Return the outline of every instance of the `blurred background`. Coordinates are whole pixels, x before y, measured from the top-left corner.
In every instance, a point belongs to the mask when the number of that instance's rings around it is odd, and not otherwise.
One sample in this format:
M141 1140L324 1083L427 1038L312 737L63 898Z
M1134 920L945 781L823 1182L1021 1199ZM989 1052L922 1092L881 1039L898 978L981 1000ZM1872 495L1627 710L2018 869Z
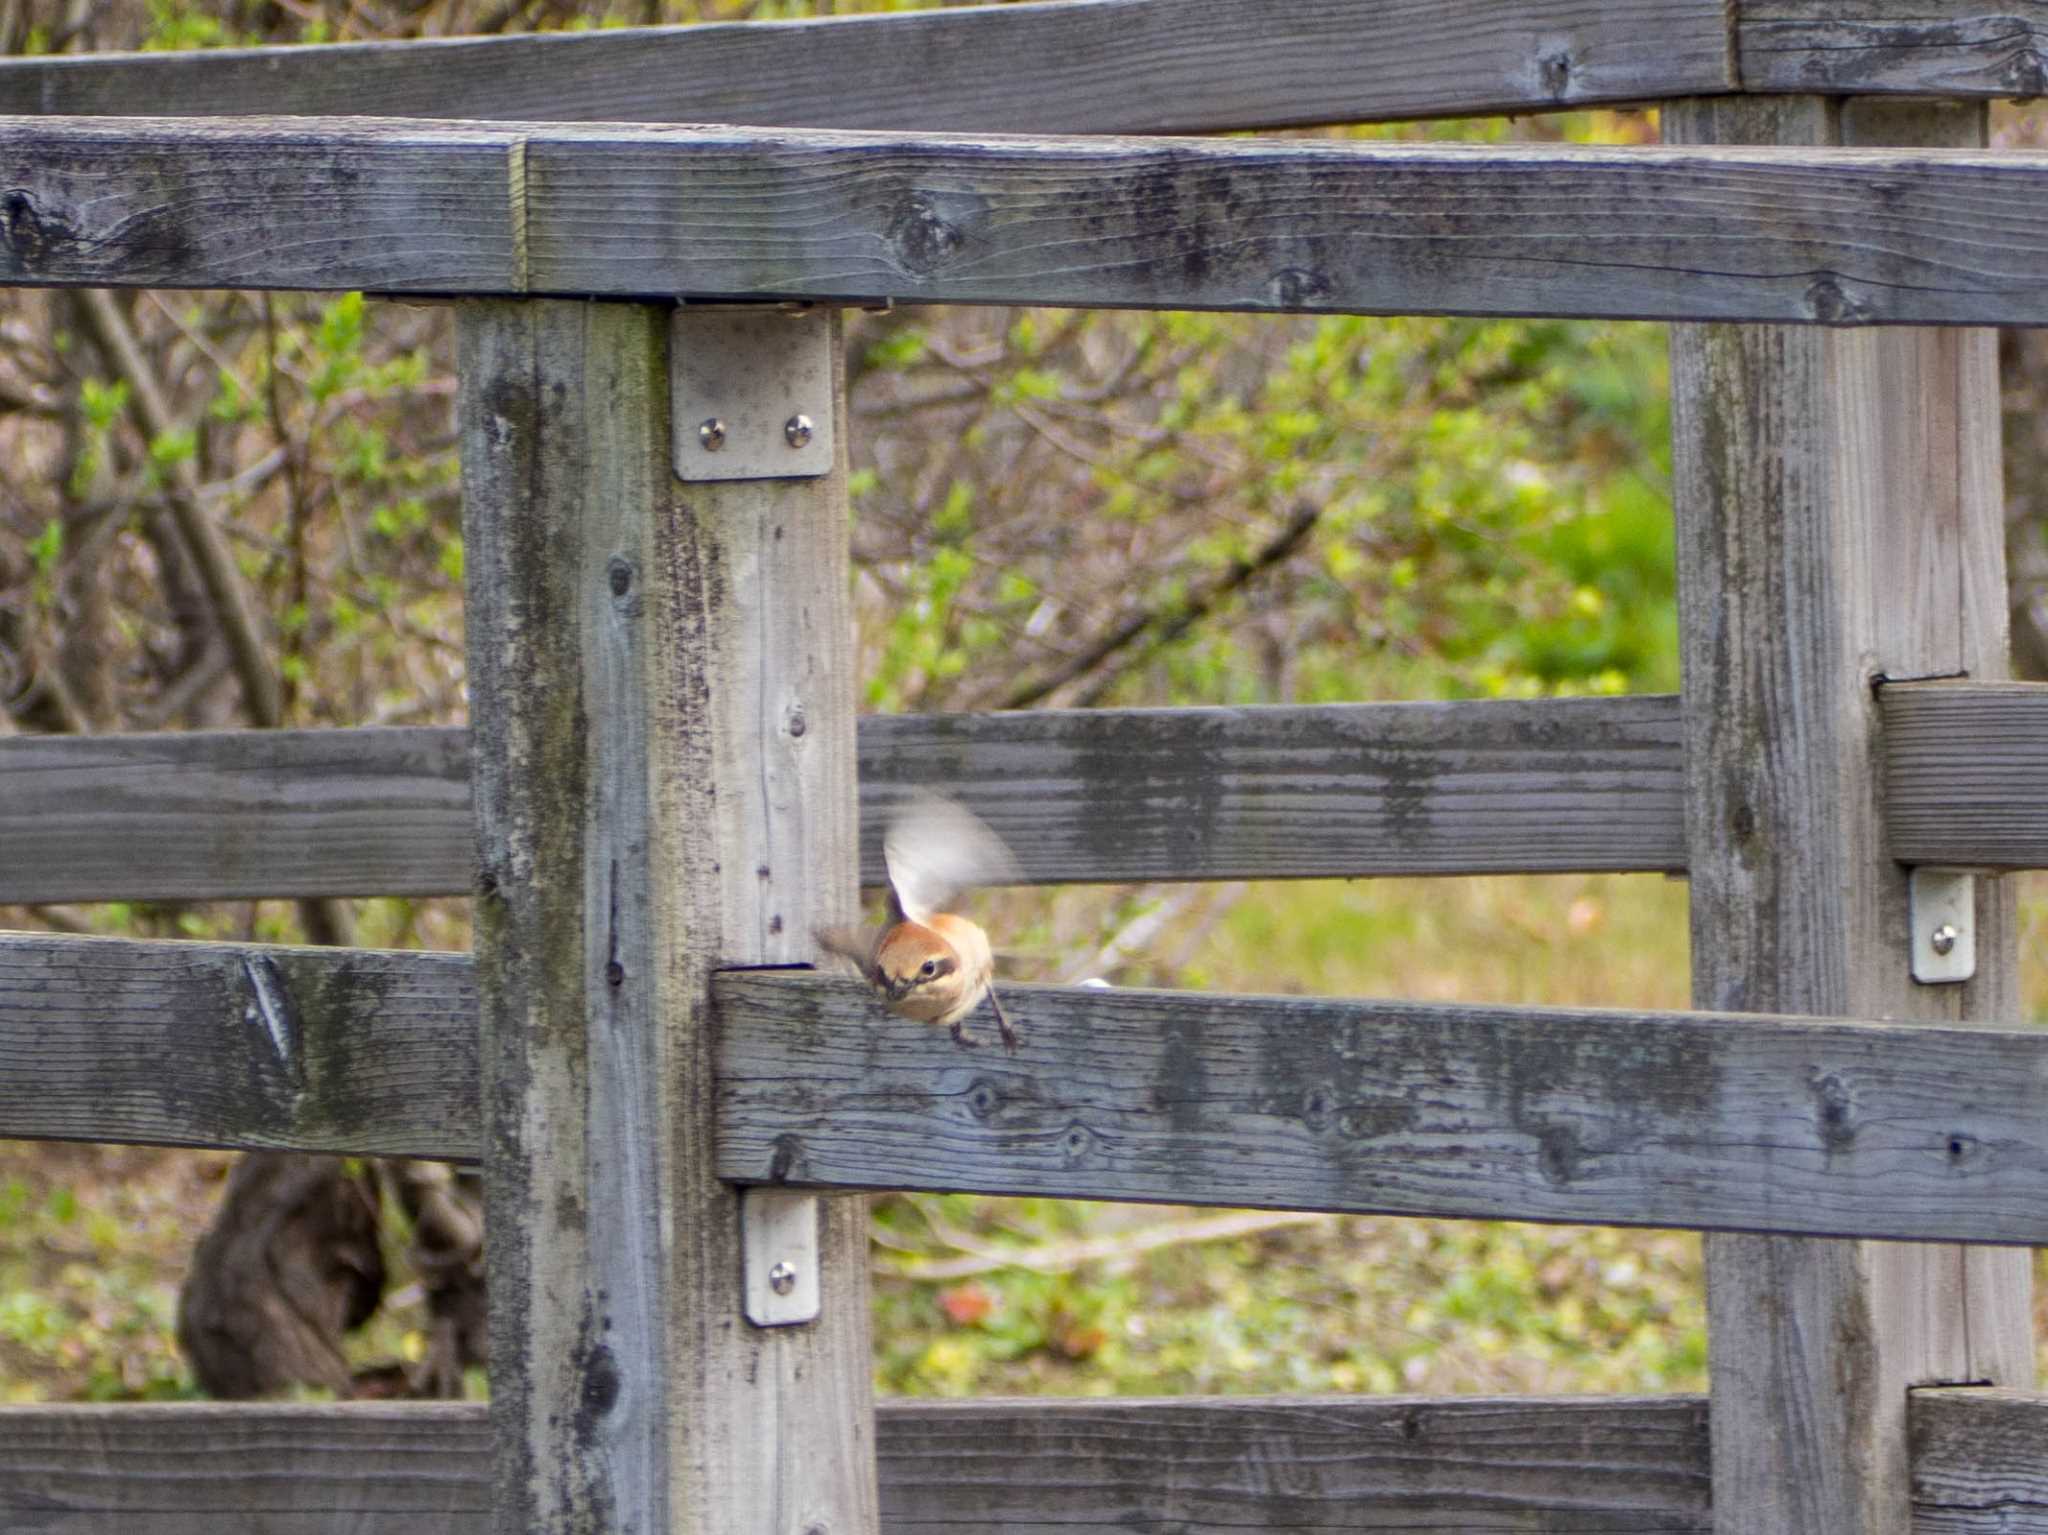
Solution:
M875 712L1649 692L1677 689L1664 327L1551 321L1307 319L960 309L851 315L849 368L862 707ZM448 310L324 295L11 293L0 303L0 733L463 722L460 513ZM877 1386L895 1394L1682 1390L1705 1386L1698 1238L1686 1234L908 1195L873 1199ZM0 1142L0 1400L119 1399L278 1391L312 1395L481 1393L479 1229L470 1188L433 1167L225 1155ZM1685 885L1652 875L1075 888L984 898L1023 979L1483 1001L1681 1008L1688 998ZM921 8L915 4L544 0L0 0L0 50L14 54L395 38ZM466 949L462 900L0 908L0 926L82 933ZM2003 338L2015 670L2048 678L2048 346L2037 331ZM1350 137L1654 143L1654 114L1596 113L1327 131ZM181 1291L196 1315L251 1315L250 1359L190 1356L175 1339ZM2030 1020L2048 1014L2048 881L2024 885L2024 992ZM2000 142L2042 144L2043 118L1998 108Z

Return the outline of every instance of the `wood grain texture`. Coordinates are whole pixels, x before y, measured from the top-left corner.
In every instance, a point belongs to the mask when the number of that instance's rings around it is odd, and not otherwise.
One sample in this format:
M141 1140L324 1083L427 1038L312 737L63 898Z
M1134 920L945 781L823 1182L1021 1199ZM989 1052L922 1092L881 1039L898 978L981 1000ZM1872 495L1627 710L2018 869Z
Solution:
M1235 1535L1248 1526L1365 1535L1484 1530L1490 1535L1709 1535L1707 1399L1670 1397L1011 1400L881 1403L877 1415L881 1507L886 1529L968 1535L1037 1535L1070 1530L1145 1535L1168 1523L1183 1535ZM491 1457L485 1404L184 1404L0 1406L0 1526L64 1535L101 1535L145 1518L152 1535L200 1535L259 1526L268 1535L487 1535ZM1912 1394L1913 1535L2045 1535L2048 1520L2048 1397L1994 1388L1920 1390Z
M1834 94L1901 93L1926 96L2035 97L2048 93L2048 7L2039 0L2003 0L1997 5L1938 0L1744 0L1737 13L1735 35L1743 90Z
M1827 333L1751 327L1678 327L1673 334L1674 480L1678 525L1694 1000L1705 1007L1900 1018L2010 1016L2013 957L2010 903L1995 885L1981 894L1979 979L1965 987L1919 988L1908 975L1905 874L1885 850L1876 682L1884 676L2005 675L2005 602L1987 590L2003 539L1997 484L1997 387L1991 337L1973 332ZM1716 1526L1725 1535L1879 1534L1906 1527L1909 1503L1905 1411L1907 1387L1953 1380L2032 1384L2031 1279L2022 1254L1717 1236L1707 1246ZM1693 143L1981 143L1982 112L1797 98L1677 104L1665 114L1666 137ZM1819 1095L1851 1113L1843 1081L1814 1076Z
M720 1011L718 1167L732 1181L806 1186L935 1189L1177 1203L2026 1243L2048 1234L2048 1033L1966 1027L1893 1030L1879 1025L1687 1015L1497 1008L1008 985L1003 1003L1024 1040L1017 1057L957 1047L942 1031L889 1015L853 980L732 972L714 982Z
M891 1532L1013 1535L1085 1530L1107 1535L1236 1535L1247 1527L1384 1535L1481 1530L1493 1535L1707 1535L1705 1399L1672 1397L1016 1400L883 1403L877 1415L882 1517ZM490 1461L483 1404L428 1406L181 1405L0 1407L0 1525L67 1535L102 1535L119 1519L147 1518L152 1535L210 1535L259 1520L266 1535L485 1535Z
M0 903L466 894L473 888L474 856L468 731L438 728L161 733L123 736L16 736L0 738Z
M340 288L406 292L1044 304L1322 312L1568 315L1862 325L2048 323L2048 221L2035 217L2048 167L2043 156L1958 150L1399 145L1311 140L1043 139L614 125L442 125L362 119L12 119L0 120L0 284Z
M1012 986L1026 1046L1016 1061L954 1047L944 1034L884 1014L857 984L830 976L735 973L720 978L718 1173L733 1180L906 1187L1216 1204L2021 1241L2048 1240L2047 1035L2027 1030L1830 1024L1739 1015L1629 1014ZM0 1101L0 1136L477 1158L481 1144L473 969L466 956L17 936L0 939L0 1050L19 1067Z
M2048 868L2048 737L2048 685L2012 682L1926 683L1888 685L1880 693L1886 754L1884 785L1888 847L1892 857L1908 864L1951 864L1993 869Z
M469 956L9 935L0 942L0 1115L0 1137L285 1149L471 1159L477 1150L477 1014Z
M1914 1535L2048 1535L2048 1398L2033 1392L1993 1387L1916 1390L1910 1408Z
M1002 833L1027 883L1052 883L1679 868L1683 858L1676 698L1651 694L1636 698L868 717L858 721L861 882L882 885L881 841L889 814L916 789L959 799ZM474 884L467 731L439 728L0 739L0 902L468 893Z
M863 717L858 723L863 885L882 885L881 837L891 808L918 787L955 797L1001 831L1029 884L1521 872L1682 870L1684 860L1680 728L1675 696L1174 710L1037 711L1013 714ZM454 728L0 738L0 902L469 894L474 882L468 731ZM1887 847L1898 861L2005 869L2048 868L2048 684L1899 683L1882 687Z
M431 118L734 123L762 126L1068 133L1191 132L1548 108L1712 91L1731 85L1719 0L1524 0L1457 7L1434 0L1387 0L1365 18L1346 0L1139 0L1074 0L897 15L404 42L0 62L0 113L75 115L367 114Z
M863 1228L842 1209L823 1224L819 1322L764 1331L741 1320L738 1199L711 1167L712 1064L707 983L713 964L775 962L808 952L814 925L847 917L857 893L844 464L822 480L679 487L669 466L668 306L474 303L459 310L469 644L480 867L476 944L483 1045L498 1529L646 1529L681 1535L780 1535L788 1523L872 1535L876 1524Z

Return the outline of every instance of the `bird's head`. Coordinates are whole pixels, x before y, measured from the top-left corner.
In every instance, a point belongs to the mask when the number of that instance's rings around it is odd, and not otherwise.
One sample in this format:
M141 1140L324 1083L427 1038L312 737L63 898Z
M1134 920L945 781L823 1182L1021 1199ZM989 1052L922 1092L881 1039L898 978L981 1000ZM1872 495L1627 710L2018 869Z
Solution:
M905 920L889 930L875 949L871 979L892 1005L910 1016L937 1017L958 1002L964 981L958 954L947 940L924 925Z

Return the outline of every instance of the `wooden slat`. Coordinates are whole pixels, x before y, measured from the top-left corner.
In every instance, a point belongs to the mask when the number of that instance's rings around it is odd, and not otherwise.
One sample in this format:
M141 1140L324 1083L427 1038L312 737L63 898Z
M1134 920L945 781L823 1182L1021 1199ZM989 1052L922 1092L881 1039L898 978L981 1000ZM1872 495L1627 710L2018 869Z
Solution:
M1682 863L1676 699L1652 695L1614 699L868 717L859 721L863 883L882 884L881 834L892 809L915 787L959 798L1003 834L1029 883L1116 882L1491 872L1674 869ZM444 729L0 738L0 902L469 893L473 878L467 731Z
M0 1137L84 1140L474 1158L478 1147L477 1010L469 956L361 950L257 947L12 935L0 943Z
M724 1178L841 1187L928 1187L1095 1198L2024 1242L2048 1240L2048 1034L2028 1030L1864 1025L1730 1015L1634 1014L1007 986L1025 1043L1015 1061L884 1013L855 982L803 973L721 976L718 1166ZM20 936L0 937L0 1136L474 1158L479 1143L473 985L467 957Z
M1914 1535L2048 1535L2048 1397L2035 1392L1991 1387L1916 1390L1910 1408Z
M1002 831L1029 883L1683 869L1682 790L1675 697L1601 699L870 717L859 721L863 883L882 884L881 834L892 806L918 786L956 797ZM469 894L473 876L467 730L423 728L0 738L0 902ZM1883 687L1889 852L1899 861L2015 869L2048 867L2048 684L1915 683Z
M442 125L363 119L10 119L0 122L0 285L271 287L491 294L638 295L1345 312L1555 315L1872 324L2048 323L2048 221L2038 217L2048 157L1983 151L1424 145L1313 141L972 138L709 128Z
M1175 1531L1182 1535L1238 1535L1247 1528L1399 1535L1431 1530L1513 1535L1707 1535L1705 1402L1695 1395L1630 1397L1017 1400L882 1403L876 1418L882 1517L892 1535L1043 1535L1050 1530ZM120 1520L146 1519L151 1535L211 1535L259 1520L266 1535L485 1535L489 1457L483 1405L176 1405L0 1407L0 1526L77 1535L111 1535Z
M368 114L432 118L703 122L801 127L1065 133L1183 132L1540 109L1727 89L1730 82L1721 0L1465 0L1382 0L1366 18L1347 0L1072 0L884 16L326 46L15 60L0 63L0 113L93 115Z
M1742 0L1735 31L1743 90L1848 94L1879 93L1976 97L2036 97L2048 92L2048 7L2039 0L2004 0L1992 6L1977 0Z
M1020 1055L956 1048L943 1032L884 1014L855 981L737 973L720 976L719 1168L731 1180L827 1187L920 1187L981 1193L2021 1243L2048 1237L2048 1033L1671 1014L1667 1015L1006 986L1003 1003L1024 1039Z
M44 902L468 894L475 860L471 806L469 733L459 728L166 732L124 736L15 736L0 738L0 902Z
M1894 858L1906 863L1967 865L1991 869L2048 868L2048 685L2033 683L1916 683L1885 686L1880 692L1887 757L1885 788L1889 851Z
M1248 1526L1379 1535L1482 1530L1510 1535L1709 1535L1707 1400L1703 1396L1531 1398L1234 1398L882 1402L876 1415L882 1512L888 1530L966 1535L1042 1535L1049 1527L1133 1531L1170 1525L1184 1535L1236 1535ZM490 1458L485 1404L185 1404L0 1406L0 1526L71 1535L110 1535L145 1518L152 1535L209 1535L258 1520L268 1535L486 1535ZM2048 1396L1998 1388L1947 1388L1911 1394L1912 1535L2048 1535Z

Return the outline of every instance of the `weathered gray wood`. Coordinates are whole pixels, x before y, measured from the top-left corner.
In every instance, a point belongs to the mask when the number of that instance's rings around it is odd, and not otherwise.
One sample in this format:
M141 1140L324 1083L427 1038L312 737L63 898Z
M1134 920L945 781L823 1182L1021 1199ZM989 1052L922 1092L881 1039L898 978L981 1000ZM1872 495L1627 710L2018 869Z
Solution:
M1365 18L1346 0L1264 0L1254 9L1232 0L1070 0L887 16L345 45L17 60L0 63L0 113L88 115L365 114L434 118L736 123L766 126L1067 133L1188 132L1511 111L1715 91L1731 85L1720 0L1495 0L1462 8L1431 0L1387 0Z
M882 885L881 837L892 808L920 787L959 799L1002 833L1026 882L1051 883L1540 871L1675 869L1683 864L1676 698L1649 695L1629 698L1167 710L1093 710L863 718L858 724L863 884ZM327 731L0 739L0 901L468 893L474 880L466 731Z
M1817 333L1765 328L1679 328L1673 332L1673 395L1695 1002L1713 1008L1931 1018L1980 1017L2011 1005L2011 907L1994 887L1981 900L1979 979L1967 987L1919 988L1908 975L1905 877L1885 848L1880 795L1878 677L2005 674L2005 600L1984 589L2003 539L1997 488L1997 388L1992 337L1982 332ZM2030 1287L2025 1257L1941 1249L1716 1237L1707 1247L1716 1527L1726 1535L1883 1535L1908 1523L1906 1388L1939 1381L2032 1382ZM1982 142L1982 113L1801 99L1689 103L1666 110L1666 136L1692 143ZM1823 1069L1808 1076L1824 1134L1861 1141L1859 1083ZM1969 1135L1956 1134L1957 1156L1974 1154Z
M1081 1529L1112 1535L1236 1535L1248 1527L1327 1532L1477 1531L1514 1535L1707 1535L1705 1399L1668 1397L1017 1400L884 1403L877 1416L882 1516L889 1531L970 1535L1038 1535ZM489 1468L484 1407L302 1406L0 1407L0 1525L67 1535L105 1535L118 1519L147 1518L151 1535L211 1535L259 1516L268 1535L417 1535L423 1528L484 1535Z
M995 715L873 716L859 720L863 884L883 883L880 843L889 809L917 787L955 797L1000 830L1028 883L1683 869L1682 772L1676 697L1219 709L1043 711ZM467 731L425 728L0 738L0 902L469 894L474 874ZM1882 688L1887 847L1902 863L2048 868L2048 684L1893 683Z
M863 1231L844 1209L823 1224L820 1322L759 1331L741 1317L738 1198L712 1170L709 975L713 964L777 962L810 953L814 926L848 916L856 894L854 764L843 462L823 480L679 487L669 466L667 307L478 303L460 309L466 560L480 865L476 950L482 1022L498 1528L779 1534L792 1516L849 1535L876 1529Z
M1425 1004L1008 985L1003 1005L1024 1039L1019 1055L955 1046L943 1031L885 1014L855 980L734 972L720 976L718 1167L727 1179L803 1186L935 1189L1196 1204L2023 1242L2048 1234L2048 1033L1967 1027L1899 1029L1856 1023Z
M855 982L803 973L720 977L718 1171L737 1181L763 1181L783 1158L791 1180L841 1186L940 1187L1107 1198L2023 1242L2048 1240L2047 1034L2023 1029L1896 1028L1725 1015L1572 1012L1013 986L1026 1047L1014 1062L883 1013ZM12 935L0 939L0 1136L476 1158L480 1146L473 972L467 957ZM295 1042L282 1065L275 1037Z
M1839 94L1895 92L1926 96L2033 97L2048 93L2048 7L2039 0L2003 0L1995 6L1968 0L1743 0L1737 11L1735 34L1743 90Z
M1880 692L1886 760L1884 784L1888 848L1893 858L1912 864L1957 864L1993 869L2028 869L2048 866L2048 684L1972 682L1886 685Z
M468 732L452 728L390 729L200 732L115 736L14 736L0 739L0 902L468 894L475 861Z
M1910 1408L1914 1535L2048 1535L2048 1398L2028 1391L1991 1387L1916 1390Z
M0 943L0 1138L79 1139L473 1159L478 1145L476 1004L469 956L344 949L281 948L12 935Z
M1423 145L1297 140L1041 140L619 125L443 125L363 119L12 119L0 120L0 284L364 288L381 291L784 298L1388 313L1453 313L1767 320L1838 325L2048 323L2048 224L2032 216L2048 183L2048 159L1983 151Z

